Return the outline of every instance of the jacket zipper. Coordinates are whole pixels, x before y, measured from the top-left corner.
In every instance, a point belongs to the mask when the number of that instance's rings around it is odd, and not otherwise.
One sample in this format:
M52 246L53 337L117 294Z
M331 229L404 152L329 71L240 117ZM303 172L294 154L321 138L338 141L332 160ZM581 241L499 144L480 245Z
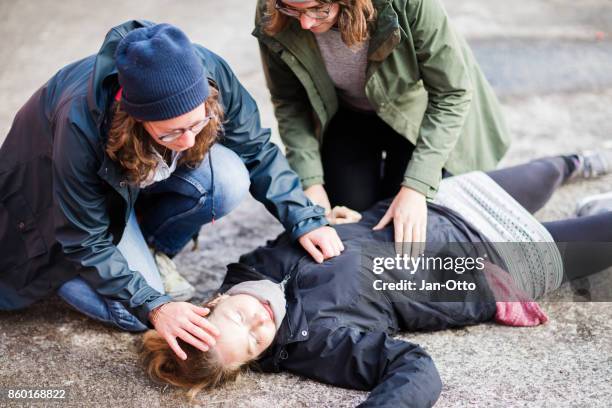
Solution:
M300 263L307 255L305 255L300 258L288 273L284 277L280 284L283 285L284 290L288 282L291 278L295 270L294 279L297 279L298 271L298 267ZM293 334L291 316L288 309L288 302L286 306L287 310L286 316L287 320L287 325L289 329L289 333L291 338L293 338Z

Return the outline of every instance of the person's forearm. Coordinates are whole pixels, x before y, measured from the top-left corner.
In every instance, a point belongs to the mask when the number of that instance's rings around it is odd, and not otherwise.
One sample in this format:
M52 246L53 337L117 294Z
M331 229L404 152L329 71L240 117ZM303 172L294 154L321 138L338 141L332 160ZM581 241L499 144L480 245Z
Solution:
M315 204L319 205L326 210L326 214L331 211L331 207L329 199L326 190L322 184L316 184L309 187L304 190L305 195Z

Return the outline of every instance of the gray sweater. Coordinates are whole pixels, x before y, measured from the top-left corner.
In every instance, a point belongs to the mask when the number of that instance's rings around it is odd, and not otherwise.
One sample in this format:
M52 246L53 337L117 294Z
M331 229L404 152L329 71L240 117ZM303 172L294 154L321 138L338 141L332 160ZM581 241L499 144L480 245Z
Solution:
M375 111L366 96L365 91L368 43L367 41L354 47L348 47L342 40L340 31L332 29L320 34L314 34L325 64L326 69L336 88L340 101L346 105L357 110L368 111Z

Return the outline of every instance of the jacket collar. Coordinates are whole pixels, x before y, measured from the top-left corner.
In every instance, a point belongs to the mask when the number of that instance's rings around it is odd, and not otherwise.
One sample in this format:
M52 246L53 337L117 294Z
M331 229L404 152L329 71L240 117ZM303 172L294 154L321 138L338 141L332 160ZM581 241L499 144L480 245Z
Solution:
M227 272L225 277L218 292L222 293L226 291L231 287L246 281L253 281L267 279L277 283L277 281L261 273L255 268L243 263L232 263L227 266Z

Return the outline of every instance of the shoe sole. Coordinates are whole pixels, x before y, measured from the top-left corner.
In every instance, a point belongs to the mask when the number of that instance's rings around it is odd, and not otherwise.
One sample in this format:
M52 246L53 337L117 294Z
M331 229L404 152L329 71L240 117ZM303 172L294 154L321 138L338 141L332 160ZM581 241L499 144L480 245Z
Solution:
M612 192L598 194L587 197L583 199L577 204L576 210L576 214L578 217L585 216L582 213L589 204L599 201L608 199L612 200Z

